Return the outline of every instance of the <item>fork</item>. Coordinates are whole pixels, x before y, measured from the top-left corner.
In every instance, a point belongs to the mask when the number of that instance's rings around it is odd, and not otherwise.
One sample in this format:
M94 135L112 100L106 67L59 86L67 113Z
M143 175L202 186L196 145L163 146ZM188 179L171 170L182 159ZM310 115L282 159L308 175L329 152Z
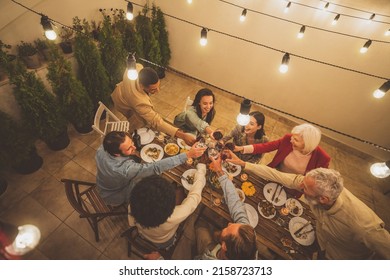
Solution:
M300 238L301 236L309 233L314 231L314 228L311 229L303 232L301 232L297 234L296 233L296 237Z

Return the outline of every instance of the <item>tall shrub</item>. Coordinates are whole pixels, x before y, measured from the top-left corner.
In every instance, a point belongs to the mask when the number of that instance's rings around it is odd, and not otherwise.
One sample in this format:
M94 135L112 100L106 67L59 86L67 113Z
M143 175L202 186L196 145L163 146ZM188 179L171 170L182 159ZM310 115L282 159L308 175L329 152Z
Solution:
M161 59L161 65L165 67L169 66L169 62L171 57L171 52L169 44L168 33L166 29L166 25L165 20L163 13L159 7L156 7L153 3L152 12L152 26L155 37L158 40L160 49Z
M73 18L73 25L76 30L80 30L75 34L75 56L79 65L79 76L91 99L96 110L98 106L98 101L102 101L105 105L109 105L111 102L110 96L111 92L109 84L109 79L106 71L102 63L101 57L98 49L90 35L90 27L87 21L84 19L82 23L78 17Z
M68 121L72 123L79 132L83 128L87 127L91 128L93 120L94 109L92 101L83 85L74 75L70 62L61 54L55 45L50 45L50 61L48 67L48 72L47 77L52 87L53 91L57 96L60 104Z
M116 84L122 81L123 75L126 68L126 61L127 53L124 47L123 48L122 38L119 32L114 29L112 25L111 17L106 15L102 11L103 17L103 23L98 36L100 44L99 45L101 54L102 62L108 74L111 91L115 88Z

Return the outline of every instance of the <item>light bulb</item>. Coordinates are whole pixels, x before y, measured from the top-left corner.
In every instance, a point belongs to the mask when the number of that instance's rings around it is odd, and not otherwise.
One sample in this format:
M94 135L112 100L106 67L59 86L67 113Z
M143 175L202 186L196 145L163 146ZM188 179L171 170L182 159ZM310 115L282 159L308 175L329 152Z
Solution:
M360 53L366 53L372 42L371 40L368 40L360 50Z
M306 26L302 26L298 34L297 33L297 38L301 39L302 38L304 37L305 27Z
M40 231L36 226L27 224L29 225L27 225L19 226L18 228L19 232L12 244L6 247L5 250L10 254L16 256L24 255L36 247L39 242L41 236Z
M136 80L138 77L138 73L136 69L128 69L127 73L127 77L131 80Z
M385 32L385 36L390 36L390 29L389 29Z
M240 113L237 117L237 119L236 119L238 124L242 126L244 126L248 124L250 120L250 116L249 115L245 115Z
M288 13L289 9L291 5L291 1L290 3L289 1L284 10L284 13Z
M374 97L379 99L380 98L384 97L386 93L390 88L390 80L387 81L381 85L378 89L374 91L373 95Z
M130 2L128 2L127 7L126 18L129 20L133 20L134 17L133 12L133 4Z
M340 14L337 14L332 22L332 25L336 25L340 17Z
M286 73L288 70L288 66L290 58L289 53L285 53L285 54L282 59L282 62L279 68L280 73Z
M378 89L374 91L373 96L378 99L382 98L384 97L386 93L382 91L379 89Z
M279 69L280 73L284 73L283 74L287 72L288 72L288 65L284 64L280 65Z
M46 30L45 33L46 38L50 40L55 40L57 37L57 35L55 31L53 30Z
M244 9L240 17L240 21L243 22L244 22L246 18L247 11L248 10Z
M389 167L388 167L386 162L381 162L383 163L375 163L371 165L370 170L371 174L376 177L379 178L385 178L389 176L390 175L390 171Z
M201 33L200 45L202 46L206 46L207 44L207 30L206 28L202 28Z
M191 4L192 2L192 0L187 0L188 4Z

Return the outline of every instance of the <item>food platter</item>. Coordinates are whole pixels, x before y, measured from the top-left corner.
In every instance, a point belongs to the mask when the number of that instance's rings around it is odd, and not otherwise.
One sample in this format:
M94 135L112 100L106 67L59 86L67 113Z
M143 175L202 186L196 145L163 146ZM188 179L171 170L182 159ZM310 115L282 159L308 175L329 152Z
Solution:
M223 162L222 165L222 170L230 175L234 177L240 174L241 170L241 166L240 165L232 164L234 163Z
M153 130L145 127L137 130L138 134L140 135L141 141L141 145L145 145L151 143L153 140L155 136L155 134Z
M171 156L175 155L179 153L179 146L177 144L173 143L169 143L164 146L164 150L167 155Z
M257 226L259 217L258 216L257 212L253 206L247 203L244 203L244 205L249 221L250 225L254 228Z
M298 200L293 198L290 198L286 200L285 206L289 209L289 213L294 216L297 217L302 215L303 213L303 209L302 205Z
M149 163L161 160L163 158L164 152L162 147L156 144L152 143L151 144L145 145L141 150L140 155L143 160L148 163Z
M281 206L286 203L287 195L282 186L272 182L265 185L263 189L263 193L265 198L276 206Z
M276 210L273 204L270 202L266 200L265 200L258 202L258 210L262 217L267 218L265 219L270 219L274 218L276 214Z
M294 240L300 244L305 246L309 246L314 243L315 239L315 234L314 229L311 223L310 223L305 219L301 217L294 217L290 220L289 225L289 230L291 235L294 239ZM298 230L299 232L298 237L296 233Z
M182 175L181 182L184 188L188 190L189 192L192 188L193 184L194 176L197 170L195 169L187 169ZM188 180L186 180L182 178L186 178ZM191 182L192 180L192 184Z

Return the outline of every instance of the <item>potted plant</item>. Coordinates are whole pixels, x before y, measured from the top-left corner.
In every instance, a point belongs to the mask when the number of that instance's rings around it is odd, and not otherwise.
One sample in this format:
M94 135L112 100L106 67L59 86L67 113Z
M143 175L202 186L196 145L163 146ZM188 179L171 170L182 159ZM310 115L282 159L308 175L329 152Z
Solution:
M62 29L59 35L59 36L61 39L60 46L64 54L69 54L73 52L72 43L73 34L74 34L73 30L69 28L63 27L62 28Z
M86 90L80 81L74 75L70 62L64 58L64 56L60 54L58 49L54 46L50 46L51 55L51 59L48 66L48 72L47 77L52 87L53 91L57 96L61 107L64 111L65 116L69 122L73 124L76 130L80 133L87 133L92 131L93 113L94 108L91 100Z
M43 58L47 61L49 60L49 49L48 44L50 43L46 40L42 40L38 38L34 42L36 48Z
M142 41L144 57L147 60L158 65L162 64L161 63L161 56L159 44L154 34L152 26L151 21L147 15L148 9L147 5L144 6L143 12L138 14L135 19L135 23L136 29L140 36ZM158 67L153 64L149 65L157 71Z
M24 61L28 69L36 69L40 67L41 63L39 59L37 48L31 43L20 41L22 42L18 45L17 45L19 57Z
M4 43L0 40L0 81L6 79L7 75L7 71L6 66L8 62L9 58L9 56L8 52L11 47L12 46Z
M115 88L116 84L123 80L123 74L126 68L126 61L127 53L123 46L122 39L119 32L113 28L110 16L106 16L102 10L103 20L102 27L99 34L99 45L102 61L103 64L108 74L111 91Z
M85 34L90 34L90 27L87 21L84 19L82 24L78 17L73 18L73 26L76 30L80 30L80 32L77 32L75 38L75 56L79 66L79 76L93 103L94 111L99 107L98 102L101 101L108 107L111 103L111 96L110 98L111 91L109 85L109 80L105 69L102 63L99 51L92 38ZM83 35L81 32L82 29L85 33Z
M91 33L94 39L94 40L98 41L99 39L99 35L101 27L101 22L98 22L98 23L94 20L92 20L91 23L92 30Z
M161 65L166 68L168 67L171 56L171 52L169 44L168 35L168 31L166 30L166 26L165 19L163 13L159 7L156 7L153 3L152 12L152 19L151 23L155 37L159 43L161 58ZM157 72L160 78L161 79L165 77L165 68L158 68Z
M0 170L7 170L10 166L19 173L24 174L29 174L35 172L42 166L43 160L37 153L34 143L36 139L33 132L29 128L13 120L9 115L2 111L0 111L0 135L2 135L0 143Z
M113 16L115 29L119 31L121 35L122 39L123 45L127 53L135 53L139 57L144 57L142 41L140 35L136 32L135 27L132 21L127 20L125 16L125 12L121 9L114 12Z
M35 76L35 73L27 71L25 67L17 60L15 64L10 64L10 81L14 86L13 92L16 100L21 108L23 118L27 126L33 130L39 138L40 138L53 150L60 150L66 148L70 141L67 132L67 124L63 114L62 108L59 105L54 95L47 90L41 80Z

